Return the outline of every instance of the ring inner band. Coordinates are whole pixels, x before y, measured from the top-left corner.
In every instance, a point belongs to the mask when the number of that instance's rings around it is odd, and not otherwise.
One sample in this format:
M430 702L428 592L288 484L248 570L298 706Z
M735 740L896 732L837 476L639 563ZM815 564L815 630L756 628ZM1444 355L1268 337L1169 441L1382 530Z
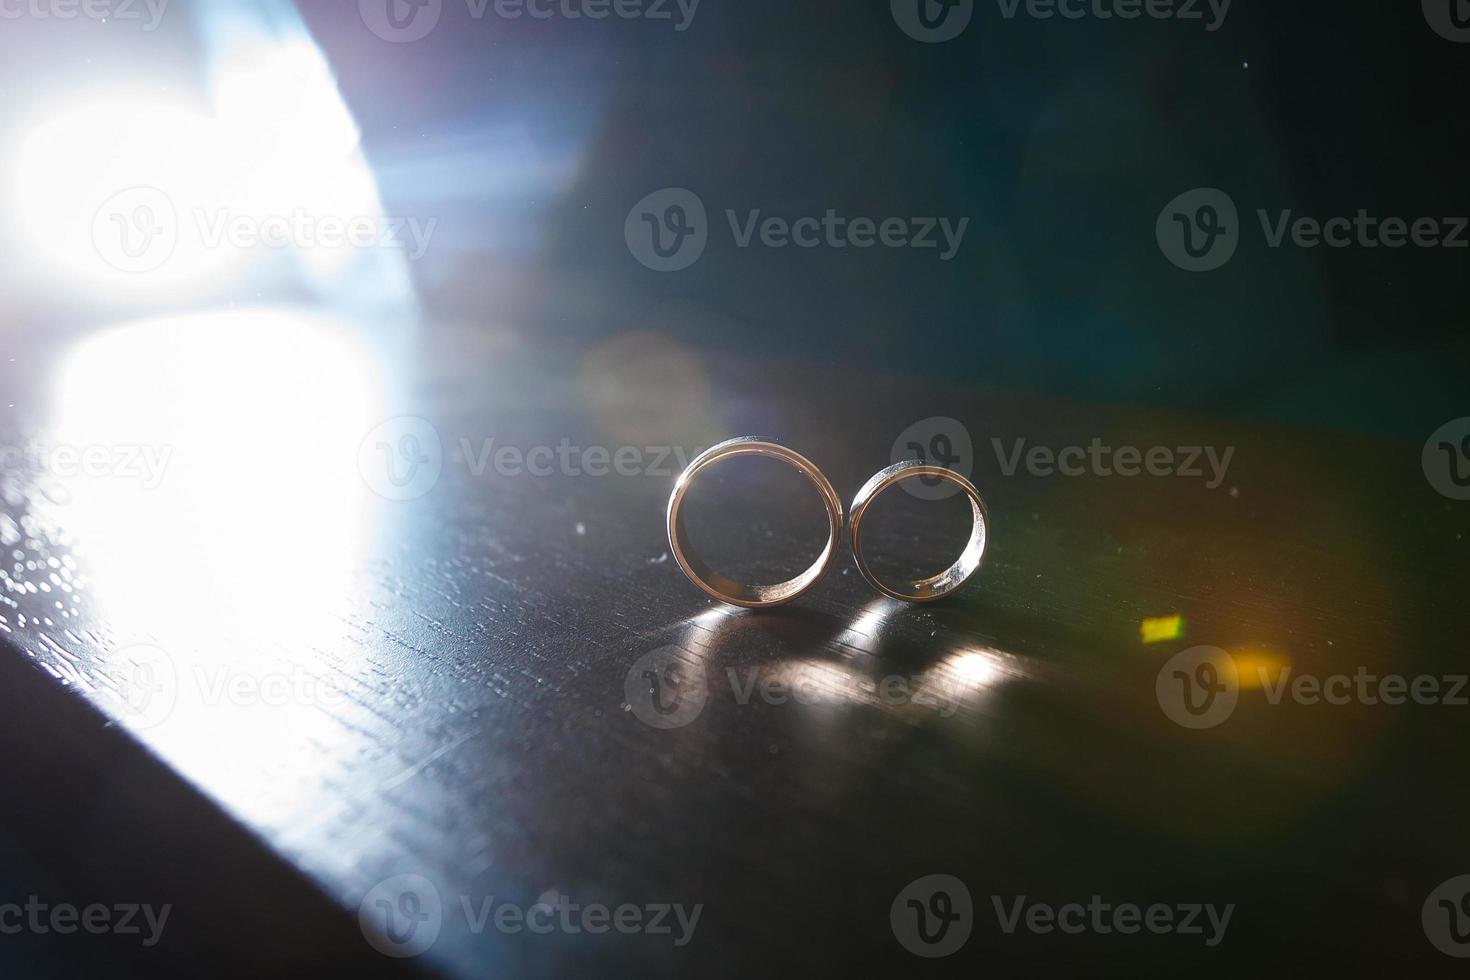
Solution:
M850 517L851 543L855 561L862 575L872 586L890 597L908 601L927 601L939 598L956 590L980 568L986 551L988 532L988 515L985 503L975 488L961 475L947 468L906 460L880 471L861 489L854 500ZM861 546L862 522L868 505L885 491L903 481L926 476L935 477L954 483L965 493L970 506L972 524L968 539L960 556L950 567L933 576L893 585L881 581L868 564Z
M819 579L834 558L841 531L843 515L841 502L827 478L806 458L778 444L754 438L740 438L716 445L695 459L678 479L670 499L667 518L670 545L676 560L687 576L706 593L722 601L748 607L770 606L786 602L798 595ZM700 473L718 461L740 455L759 455L781 460L803 474L816 486L828 516L828 539L821 553L809 567L792 579L773 585L753 585L738 582L713 570L696 555L690 542L682 511L684 497Z

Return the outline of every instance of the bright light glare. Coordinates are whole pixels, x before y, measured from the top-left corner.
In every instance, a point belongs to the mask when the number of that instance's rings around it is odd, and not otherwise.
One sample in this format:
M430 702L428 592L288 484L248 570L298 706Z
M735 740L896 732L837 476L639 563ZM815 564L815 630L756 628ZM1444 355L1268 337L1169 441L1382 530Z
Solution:
M950 655L937 669L937 673L970 690L991 686L1005 679L1007 674L1000 664L1000 657L989 652L974 650L966 650Z
M903 603L886 598L880 598L869 602L839 638L839 642L845 649L867 654L873 654L881 647L884 624L902 609Z
M218 286L220 277L258 271L267 262L295 261L308 283L339 277L356 259L371 263L370 280L386 298L403 299L408 290L400 253L384 254L382 208L373 178L360 149L360 133L342 101L327 63L308 37L242 39L225 46L210 65L210 114L144 94L81 97L74 107L53 111L26 134L10 164L11 197L28 245L65 281L129 293L177 296L180 288ZM316 230L356 222L372 230L366 240L354 242Z
M45 520L65 531L88 612L109 636L149 635L165 658L147 678L124 674L132 685L168 678L157 695L140 688L151 715L143 737L207 791L247 801L245 817L270 826L305 827L323 815L324 744L349 757L364 750L352 740L363 730L342 723L366 653L343 624L363 615L365 558L385 520L385 503L367 488L356 465L359 442L382 417L379 362L331 320L285 312L257 311L188 316L136 323L100 334L76 348L59 373L48 446L104 447L115 461L123 451L139 450L126 470L58 479L59 488L38 496L37 508L55 508ZM229 694L234 682L287 684L283 701Z
M356 448L379 410L371 364L349 337L318 321L282 313L252 312L180 317L123 327L90 339L75 351L62 370L49 444L137 451L135 465L123 472L77 477L64 483L64 526L75 535L82 568L109 617L171 626L189 634L217 635L223 627L250 627L261 610L270 610L266 631L300 637L333 613L343 594L332 586L353 570L363 545L370 498L356 468Z
M86 100L79 107L63 110L29 132L12 163L13 209L31 245L64 276L93 284L125 288L175 286L218 271L233 258L225 249L209 249L196 235L181 235L171 254L145 277L133 275L109 261L113 238L139 232L128 226L112 227L104 211L109 203L131 193L142 203L161 194L178 210L196 207L215 212L226 204L218 188L219 177L233 166L234 153L227 135L217 123L180 107L136 98L113 101ZM161 207L152 216L159 227L171 220Z
M240 160L240 195L235 207L249 215L286 215L300 207L316 217L331 216L346 219L379 217L380 209L375 182L360 152L360 132L339 95L327 63L309 39L241 43L221 56L214 69L213 96L216 118L228 132L249 135L249 152ZM349 245L330 248L315 246L297 252L310 273L334 275L355 253Z

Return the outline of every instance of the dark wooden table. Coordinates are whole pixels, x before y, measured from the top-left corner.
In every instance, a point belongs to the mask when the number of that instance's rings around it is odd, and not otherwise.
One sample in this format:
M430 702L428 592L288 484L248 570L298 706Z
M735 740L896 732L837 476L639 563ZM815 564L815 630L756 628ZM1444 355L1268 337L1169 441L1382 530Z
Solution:
M991 976L1043 975L1059 968L1220 973L1305 966L1444 976L1459 965L1426 940L1420 909L1435 886L1470 869L1463 706L1276 703L1247 683L1227 722L1195 731L1170 721L1155 691L1161 667L1186 647L1214 645L1274 674L1463 674L1469 508L1436 494L1420 471L1419 446L931 384L922 377L852 376L820 363L770 363L635 333L587 350L555 347L530 330L491 324L370 330L242 313L88 337L29 341L0 372L6 443L171 449L157 487L122 464L96 479L12 458L0 486L0 732L5 740L3 825L75 900L172 903L175 912L157 947L115 937L117 971L351 971L472 976L776 975L953 972ZM813 458L848 501L909 425L939 415L960 421L974 441L973 478L989 501L995 532L985 569L957 598L924 607L883 601L858 577L845 546L829 576L795 604L765 612L719 607L685 580L667 554L662 512L677 464L646 448L696 449L733 434L770 434ZM775 578L819 543L816 505L778 472L734 466L692 505L701 546L727 567ZM992 445L1087 446L1095 437L1110 445L1235 447L1227 479L1004 474ZM1193 935L1004 932L994 906L1027 903L1233 904L1224 942ZM963 880L973 901L968 943L945 959L919 959L900 945L889 912L910 882L939 873ZM634 906L648 927L659 905L701 909L688 942L672 912L669 932L512 931L472 922L488 906ZM871 547L889 561L941 563L960 541L954 502L899 496L872 517ZM441 902L437 939L421 957L383 957L363 935L360 909L429 914L426 886L406 902L398 875L420 876ZM538 454L536 477L492 453L562 445L640 449L602 477ZM1145 644L1142 621L1178 614L1181 635ZM400 487L371 465L382 441L394 453ZM429 429L373 426L402 415L425 419Z

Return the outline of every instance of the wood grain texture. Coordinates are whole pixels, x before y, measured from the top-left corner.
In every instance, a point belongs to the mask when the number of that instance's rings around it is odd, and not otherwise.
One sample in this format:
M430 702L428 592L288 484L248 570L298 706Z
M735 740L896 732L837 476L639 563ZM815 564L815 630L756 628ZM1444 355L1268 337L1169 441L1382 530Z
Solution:
M87 537L87 497L49 473L8 466L0 509L0 667L8 792L3 821L87 890L137 886L190 909L164 953L189 964L225 957L455 976L678 975L947 969L1017 973L1122 962L1153 972L1311 962L1379 970L1414 962L1427 976L1449 964L1424 940L1419 907L1434 885L1470 869L1460 763L1465 707L1273 704L1251 689L1221 727L1188 732L1161 712L1154 681L1171 654L1200 643L1289 664L1296 673L1463 674L1466 509L1437 495L1419 472L1419 447L987 391L940 389L916 377L858 377L634 336L589 352L558 349L512 328L437 326L397 351L374 383L383 417L410 414L430 421L446 451L438 483L413 501L363 497L355 443L325 447L320 473L213 446L257 504L227 515L188 512L156 528L157 554L114 553ZM776 436L823 467L844 499L884 464L900 431L932 415L959 419L975 441L973 480L989 502L995 532L984 570L956 599L920 608L878 599L842 553L829 577L794 605L745 612L706 601L669 560L662 522L673 460L637 476L475 472L479 446L675 446L687 454L732 434ZM1005 934L991 900L1235 903L1227 941L1208 949L1200 936ZM992 443L1084 447L1096 436L1111 445L1235 447L1227 479L1004 474ZM460 899L530 906L562 895L579 904L703 907L690 943L671 935L474 930ZM783 502L754 525L748 474L715 485L701 532L723 562L777 575L782 542L810 542L810 509ZM910 881L937 872L962 878L975 901L975 931L961 952L931 964L903 951L889 926L890 903ZM360 903L379 882L406 873L429 879L445 904L441 935L423 958L398 961L374 953L356 926ZM69 347L37 344L26 364L6 366L11 444L48 430ZM666 647L704 706L683 726L661 730L640 719L638 664ZM173 709L146 727L119 705L137 679L117 652L141 642L167 653ZM871 548L897 555L945 553L954 529L905 504L870 526ZM260 378L263 442L314 430L268 411L291 393ZM233 554L190 568L159 559L208 553L211 521L228 521ZM1178 641L1141 644L1140 620L1179 612L1187 629ZM181 447L167 479L196 479L193 443ZM318 490L346 472L355 482L334 507ZM244 589L229 568L279 568ZM157 372L203 371L182 356ZM169 384L136 377L140 398Z

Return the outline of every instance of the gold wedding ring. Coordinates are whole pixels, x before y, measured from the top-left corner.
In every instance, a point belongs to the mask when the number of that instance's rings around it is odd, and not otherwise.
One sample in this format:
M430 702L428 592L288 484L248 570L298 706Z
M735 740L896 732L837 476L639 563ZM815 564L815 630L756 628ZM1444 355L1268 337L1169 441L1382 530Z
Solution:
M952 470L915 460L906 460L892 465L878 472L861 488L852 503L849 522L851 547L859 571L875 589L892 598L908 601L931 601L952 593L978 571L984 559L989 537L988 511L985 502L976 489L964 476ZM886 490L905 480L920 477L933 477L954 483L965 493L971 505L972 527L965 548L954 564L937 575L895 585L886 584L878 578L869 566L861 547L862 521L869 504Z
M804 592L824 574L835 556L843 524L842 503L826 476L805 457L777 443L753 437L739 437L716 445L697 456L675 482L667 510L667 529L671 549L677 563L689 579L707 594L724 602L751 608L772 606L787 602ZM696 556L690 545L682 514L683 501L693 483L702 472L721 460L740 455L756 455L777 459L794 467L815 485L826 509L829 527L827 544L814 563L794 578L776 585L749 585L737 582L714 571Z

